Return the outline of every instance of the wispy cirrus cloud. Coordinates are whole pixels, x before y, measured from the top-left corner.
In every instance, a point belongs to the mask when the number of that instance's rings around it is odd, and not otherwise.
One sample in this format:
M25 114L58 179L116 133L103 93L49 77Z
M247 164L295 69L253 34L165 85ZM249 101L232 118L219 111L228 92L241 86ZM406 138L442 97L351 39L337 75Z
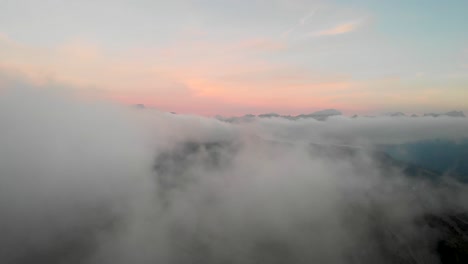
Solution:
M285 31L281 34L281 37L287 37L290 33L294 32L297 28L302 27L305 25L306 25L307 21L313 17L317 11L317 8L312 10L308 14L304 16L292 27Z
M323 36L338 35L348 33L354 31L361 25L361 21L351 21L353 22L348 22L337 25L331 28L326 29L315 32L311 35L318 36Z

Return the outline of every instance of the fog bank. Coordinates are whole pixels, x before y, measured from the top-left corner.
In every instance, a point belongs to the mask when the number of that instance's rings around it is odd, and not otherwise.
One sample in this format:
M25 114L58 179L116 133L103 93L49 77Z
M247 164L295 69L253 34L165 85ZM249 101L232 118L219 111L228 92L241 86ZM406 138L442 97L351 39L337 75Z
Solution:
M427 221L428 217L454 215L455 223L466 212L468 199L465 185L449 179L437 183L421 177L408 177L404 166L373 150L375 144L389 144L436 138L457 140L468 136L468 122L464 119L445 117L352 119L344 117L333 117L326 121L266 119L247 123L231 124L208 118L170 114L157 111L136 109L111 103L79 99L67 93L44 89L11 87L0 95L0 232L0 262L5 263L309 263L440 263L436 244L446 235ZM418 174L430 173L422 170Z

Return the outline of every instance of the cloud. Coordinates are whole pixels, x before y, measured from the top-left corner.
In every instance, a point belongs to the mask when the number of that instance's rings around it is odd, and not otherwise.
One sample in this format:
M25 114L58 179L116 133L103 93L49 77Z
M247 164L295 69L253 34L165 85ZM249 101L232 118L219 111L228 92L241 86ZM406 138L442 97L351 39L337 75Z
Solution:
M361 263L391 263L396 259L403 263L424 259L425 263L438 263L434 249L440 235L437 231L419 223L424 217L443 214L447 211L466 210L467 190L463 184L447 182L439 186L420 179L405 177L401 167L385 163L373 154L371 146L378 143L392 143L436 137L454 139L468 136L466 119L424 118L420 119L388 118L360 119L332 118L325 122L308 120L294 122L274 119L248 123L231 124L208 118L171 114L149 109L140 110L110 103L79 99L60 89L48 87L35 87L20 81L5 81L0 97L0 209L2 213L0 247L9 249L0 252L0 263L170 263L320 263L342 263L354 258ZM342 143L356 144L362 148L335 147Z
M240 51L240 50L248 52L272 52L279 51L285 49L285 43L268 39L262 38L253 38L255 39L250 39L244 40L235 44L232 48L231 52L234 51Z
M7 37L0 38L0 70L23 75L35 84L54 82L80 88L86 96L112 99L131 104L143 103L169 111L210 115L238 115L282 110L287 113L296 114L316 108L336 107L351 114L357 111L391 111L397 107L406 107L398 110L419 112L432 109L445 110L450 107L466 111L465 94L463 74L453 78L443 78L432 75L416 80L389 82L382 77L367 78L356 76L346 69L349 65L340 62L338 67L334 67L329 55L337 53L345 55L339 61L353 59L347 56L353 54L334 46L321 41L301 46L300 45L257 35L257 37L241 37L230 39L183 38L158 47L150 46L113 51L90 40L74 38L53 47L36 47L26 44L21 44ZM384 62L376 59L381 51L376 50L376 56L362 56L356 61L355 70L361 71L371 63L375 69ZM307 62L314 64L310 67L305 65L303 60L309 56L314 59ZM312 26L317 27L316 23L307 23L307 27ZM365 17L353 13L351 17ZM327 12L315 13L324 16ZM304 57L303 52L310 54Z
M348 33L354 31L360 26L360 22L345 22L347 23L340 24L328 29L325 29L312 34L312 35L317 36L325 36L338 35Z
M364 117L358 118L353 118L342 116L328 118L327 122L322 122L311 119L301 119L293 121L279 118L261 119L257 122L245 124L254 126L262 132L260 134L272 136L272 140L295 142L327 142L331 144L336 144L357 145L370 143L375 145L382 144L400 144L422 140L435 139L447 139L456 141L468 137L468 122L463 118L459 119L450 117L433 118L428 116L424 117L415 118L407 116L397 117L379 116L381 117L368 118Z
M313 10L312 10L309 14L305 16L300 19L300 25L305 25L307 21L313 17L317 11L319 9L315 9Z
M285 31L280 35L283 38L287 37L298 28L301 27L305 26L308 20L310 20L316 13L318 9L317 7L316 9L314 9L306 15L300 18L300 19L297 24Z

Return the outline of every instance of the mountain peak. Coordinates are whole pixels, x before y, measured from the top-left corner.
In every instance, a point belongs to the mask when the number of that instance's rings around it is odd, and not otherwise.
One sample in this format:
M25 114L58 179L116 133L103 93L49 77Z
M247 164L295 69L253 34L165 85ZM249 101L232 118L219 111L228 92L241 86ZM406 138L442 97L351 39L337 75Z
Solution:
M425 113L424 116L428 116L437 117L442 116L459 117L466 117L463 111L448 111L450 112L442 113Z
M339 111L335 109L324 109L326 110L322 110L314 112L308 115L321 116L329 116L338 115L342 115L342 112Z
M276 113L264 113L266 114L262 114L258 115L258 117L263 118L278 117L280 117L280 115Z
M395 117L399 117L406 116L406 114L402 112L391 112L384 114L387 116Z

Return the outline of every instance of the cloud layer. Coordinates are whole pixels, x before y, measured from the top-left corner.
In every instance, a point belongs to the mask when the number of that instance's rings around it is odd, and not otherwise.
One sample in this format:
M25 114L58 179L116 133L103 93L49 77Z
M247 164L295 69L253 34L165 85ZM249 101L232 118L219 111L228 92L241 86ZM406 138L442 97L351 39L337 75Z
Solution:
M323 30L316 33L315 35L319 36L336 35L348 33L353 31L356 30L359 25L359 23L355 22L347 22L349 23L344 23L336 26L329 29Z
M0 101L0 202L1 218L0 259L2 263L289 263L393 263L398 260L408 264L417 261L437 264L438 258L433 246L441 235L429 226L417 223L427 215L466 211L466 186L448 181L441 184L406 177L401 167L387 164L372 151L372 145L435 138L459 139L467 136L467 119L445 118L386 118L364 119L332 118L325 122L269 119L251 123L231 124L212 119L128 108L110 103L79 100L68 94L52 89L38 89L16 84L1 92Z

